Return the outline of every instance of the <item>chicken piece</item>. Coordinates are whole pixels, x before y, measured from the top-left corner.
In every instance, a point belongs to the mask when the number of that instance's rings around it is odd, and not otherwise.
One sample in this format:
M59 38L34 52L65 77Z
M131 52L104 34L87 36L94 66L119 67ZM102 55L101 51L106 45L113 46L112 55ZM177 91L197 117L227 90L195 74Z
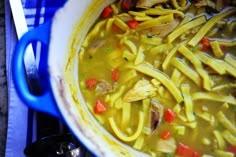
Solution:
M99 80L98 84L96 85L96 89L95 90L97 94L101 95L105 95L105 94L113 91L113 89L112 85L108 82L104 80Z
M174 30L178 25L180 22L180 20L178 19L176 19L168 23L164 24L157 25L156 27L153 27L143 30L141 33L148 35L152 35L160 37L164 37Z
M100 47L104 45L105 44L105 40L99 40L94 42L93 42L89 48L88 51L88 53L91 57L94 56L94 55L98 49Z
M176 151L176 147L177 148L175 139L171 137L171 138L165 140L161 139L158 140L156 150L160 152L170 153L174 153Z
M151 105L150 111L151 115L150 113L151 117L151 132L155 131L156 129L159 125L162 119L164 111L164 107L156 100L152 99L150 103Z
M149 8L155 5L162 3L167 2L167 0L138 0L136 4L136 7L139 8Z
M123 100L125 102L132 102L145 99L146 98L153 94L156 90L156 89L150 82L150 81L143 79L144 80L140 80L134 85L135 86L131 89L124 95Z

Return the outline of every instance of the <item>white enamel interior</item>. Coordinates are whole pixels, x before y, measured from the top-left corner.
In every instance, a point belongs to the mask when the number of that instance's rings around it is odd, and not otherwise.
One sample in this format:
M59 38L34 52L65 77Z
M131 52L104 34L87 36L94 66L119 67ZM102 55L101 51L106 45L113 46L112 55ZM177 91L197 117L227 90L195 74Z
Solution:
M64 7L58 11L54 18L52 28L50 45L49 50L49 62L48 60L50 75L50 80L54 97L61 113L65 121L76 136L85 146L97 156L105 157L106 156L112 157L113 156L144 156L146 155L124 145L114 138L105 130L97 122L88 110L82 95L81 95L78 82L78 52L80 45L89 29L101 12L103 8L115 0L68 0Z

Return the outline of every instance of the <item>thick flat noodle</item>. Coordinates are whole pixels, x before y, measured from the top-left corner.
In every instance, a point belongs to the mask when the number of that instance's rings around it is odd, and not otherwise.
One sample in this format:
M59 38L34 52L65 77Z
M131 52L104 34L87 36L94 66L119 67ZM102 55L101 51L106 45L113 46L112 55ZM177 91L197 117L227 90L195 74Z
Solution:
M233 56L229 54L225 54L227 55L225 56L224 60L235 68L236 68L236 58Z
M128 12L129 14L133 16L136 16L143 17L147 15L143 12L129 11Z
M181 15L179 16L184 17L184 13L180 11L176 10L167 9L159 8L150 8L152 9L148 9L144 11L141 11L147 15L157 16L158 15L163 15L174 14Z
M236 46L236 41L218 41L219 44L227 47L231 47Z
M107 20L106 27L106 32L109 33L107 32L111 31L113 23L115 19L114 18L110 18Z
M182 79L181 72L179 70L175 69L174 69L172 73L171 79L177 87L179 87L182 80L181 77Z
M215 57L220 58L221 58L225 55L224 54L220 46L220 44L216 41L212 41L214 42L210 42L211 47L215 56Z
M201 79L198 74L199 73L197 73L189 67L189 66L179 59L175 58L174 57L171 61L171 64L177 69L180 71L191 80L197 85L200 87L201 87Z
M102 26L103 28L106 24L107 20L103 20L103 21L98 22L86 37L83 42L82 45L83 47L87 47L89 43L89 40L92 40L90 39L94 37L97 36L98 32L99 34L101 29L102 31Z
M219 111L216 115L217 118L222 125L231 132L231 133L236 134L236 127L225 115L222 111Z
M119 139L126 142L130 142L136 140L141 133L142 131L142 129L144 125L144 113L140 111L139 114L139 120L137 129L134 133L134 134L130 136L126 136L120 131L115 123L114 118L114 117L109 118L109 121L112 129L116 135Z
M149 28L154 27L158 25L163 24L168 22L172 22L170 21L174 20L174 18L173 14L170 14L166 15L160 16L156 18L154 18L152 19L141 23L137 26L136 30L139 31L144 30Z
M186 85L182 85L181 88L184 98L184 104L185 114L187 118L188 122L189 120L190 122L195 120L195 117L193 113L193 103L192 98L190 94L190 86L185 84Z
M150 53L154 55L155 54L162 53L170 50L173 46L172 44L163 44L156 46L150 49Z
M143 146L145 140L145 136L144 135L140 135L135 142L133 146L133 148L138 149L136 150L141 150L141 149Z
M153 6L158 4L167 2L167 0L137 0L137 2L136 7L139 8L149 8Z
M154 45L152 46L157 46L162 44L162 38L156 37L149 38L145 35L141 35L141 42L147 44Z
M145 57L143 51L144 53L144 49L141 45L138 49L138 50L134 64L137 65L143 62L144 58Z
M181 35L185 32L193 28L202 24L206 22L206 20L205 16L200 16L202 17L199 17L181 26L176 29L170 34L167 37L167 42L170 43L172 42Z
M135 15L134 20L139 21L141 22L146 21L153 19L153 17L149 16L136 16Z
M131 113L131 103L124 103L123 101L122 106L122 117L121 121L122 129L128 128L127 127L130 121Z
M184 9L187 4L187 0L177 0L179 1L175 0L171 0L172 5L177 9L181 10L185 10Z
M215 149L213 152L214 156L217 157L234 157L234 154L228 151L221 150L219 149Z
M232 76L236 78L236 68L235 68L226 62L223 62L223 66L225 67L226 71L227 72Z
M224 130L222 134L226 141L227 141L232 145L236 145L236 138L232 133L231 135L230 131L226 130L225 131Z
M205 53L199 52L195 54L202 62L210 67L214 70L219 74L221 75L226 73L226 69L222 66L222 61L217 60Z
M222 135L220 134L222 133L217 130L214 130L213 133L216 139L218 145L220 149L225 149L226 147L226 143Z
M236 100L233 96L229 95L228 96L226 95L220 95L215 93L209 92L196 92L198 93L194 93L192 96L193 100L209 100L219 102L228 103L232 105L236 105Z
M118 26L121 30L126 31L129 29L128 25L120 19L117 17L115 17L114 22L115 25Z
M232 88L236 88L236 83L227 83L229 84L224 84L217 86L213 87L212 90L213 91L218 91L227 89Z
M182 45L178 48L179 52L189 60L193 65L196 70L202 78L203 80L203 85L204 89L209 90L211 89L211 84L210 79L208 73L204 70L202 65L199 59L186 47Z
M166 70L171 60L175 55L177 51L179 46L175 46L167 55L162 65L163 70Z
M137 48L135 44L131 41L127 39L128 40L124 40L124 44L128 47L131 52L136 55L137 53Z
M235 13L236 13L236 9L232 8L233 9L230 9L224 12L220 13L217 15L212 17L208 22L204 24L198 32L198 33L187 43L191 46L195 47L199 42L207 33L216 23L222 19Z
M183 100L181 93L179 90L169 78L165 74L158 70L153 68L154 67L149 66L146 64L141 64L136 66L133 68L140 72L147 75L152 77L160 81L170 92L176 100L178 102L182 102Z

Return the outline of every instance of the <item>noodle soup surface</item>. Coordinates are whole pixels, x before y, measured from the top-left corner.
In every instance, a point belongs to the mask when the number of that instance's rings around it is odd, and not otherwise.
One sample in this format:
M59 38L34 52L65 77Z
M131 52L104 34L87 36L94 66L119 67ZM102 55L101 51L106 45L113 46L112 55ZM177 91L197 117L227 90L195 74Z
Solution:
M213 1L207 0L179 1L173 0L155 1L139 0L135 1L127 0L122 0L105 7L101 15L85 38L79 53L79 84L88 107L100 124L117 139L133 148L154 156L181 156L186 157L211 156L234 157L236 153L236 47L236 14L235 1L227 1L219 0Z

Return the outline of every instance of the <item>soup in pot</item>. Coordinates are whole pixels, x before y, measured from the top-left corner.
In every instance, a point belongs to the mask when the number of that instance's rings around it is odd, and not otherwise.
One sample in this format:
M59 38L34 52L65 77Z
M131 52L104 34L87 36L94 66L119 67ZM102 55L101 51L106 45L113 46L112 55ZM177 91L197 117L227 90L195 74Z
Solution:
M120 0L104 8L100 16L85 38L79 53L79 82L82 93L91 112L100 124L117 139L133 148L154 156L169 156L196 157L200 156L211 157L234 157L236 153L236 53L236 2L227 0L194 0L190 1L184 0Z

